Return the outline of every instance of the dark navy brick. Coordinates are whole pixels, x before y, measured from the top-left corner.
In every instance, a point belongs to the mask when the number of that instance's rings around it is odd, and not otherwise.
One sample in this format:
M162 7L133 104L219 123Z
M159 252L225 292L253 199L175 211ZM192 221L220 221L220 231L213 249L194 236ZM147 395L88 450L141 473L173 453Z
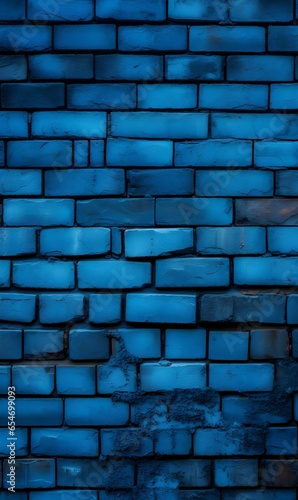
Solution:
M142 0L114 0L112 4L109 0L96 0L96 16L100 19L108 19L110 18L119 20L160 21L166 19L166 0L152 0L149 2Z
M180 488L199 488L211 486L211 461L206 459L183 459L179 460L156 460L144 461L139 464L138 484L142 487L146 486L149 484L154 484L154 478L157 474L163 478L165 486L170 480L172 485L173 484L179 485Z
M74 288L74 264L71 262L49 261L41 261L29 261L15 262L13 265L13 282L16 287L23 288L37 288L60 289L70 289Z
M237 427L231 428L226 430L218 429L197 429L194 435L194 455L206 456L213 455L218 455L222 456L229 455L262 455L264 452L264 431L253 427L249 428L241 429Z
M154 141L144 140L122 139L108 139L107 144L107 166L113 166L132 167L136 166L149 167L149 166L158 167L172 166L173 150L173 146L171 141Z
M0 360L17 360L22 359L22 330L8 330L0 330Z
M118 260L105 260L101 261L82 261L78 263L78 287L81 289L96 289L106 288L110 289L141 288L151 284L151 264L149 263L124 261Z
M116 29L115 25L95 24L87 25L63 25L55 26L54 31L54 48L60 50L74 50L78 51L89 50L112 50L116 48Z
M10 261L2 260L0 262L0 288L9 288L10 286L10 267L11 269Z
M262 489L260 490L255 490L255 489L251 491L247 490L236 490L232 489L234 490L229 490L223 491L222 495L222 500L239 500L239 498L243 497L243 500L280 500L282 497L282 500L295 500L296 491L292 490L286 489L280 490L281 489L275 490L271 490L273 489L267 490Z
M110 229L106 228L83 228L76 227L67 229L63 228L49 229L42 230L40 234L40 252L42 255L57 256L72 256L95 255L103 255L109 252L111 245Z
M64 83L41 83L39 84L23 83L21 84L2 84L1 89L1 102L3 108L21 108L25 109L32 108L60 108L64 106Z
M133 51L168 51L182 51L187 49L187 30L186 26L174 26L176 25L160 26L144 25L142 26L120 26L118 32L118 42L119 50L128 52Z
M297 159L298 147L296 141L282 141L284 142L271 141L269 142L264 141L260 142L256 142L255 145L254 158L256 167L263 167L267 168L282 167L280 168L289 167L297 167Z
M174 228L172 229L133 229L125 231L125 256L128 258L137 258L161 256L177 253L186 253L192 250L193 246L193 230L188 228L182 228L178 229Z
M27 61L24 55L0 55L0 81L14 81L25 80L27 77Z
M7 293L0 293L0 320L5 321L11 322L30 323L35 319L35 312L36 296L29 294Z
M125 192L125 180L124 171L119 169L91 169L77 169L59 170L59 183L57 183L57 176L55 170L50 170L45 173L45 192L46 196L71 196L95 196L120 195Z
M289 341L288 334L286 330L281 330L273 329L271 330L253 330L251 333L251 340L250 355L252 359L270 359L283 358L289 356Z
M69 456L90 457L97 456L99 451L98 446L98 431L94 429L70 429L61 428L57 429L32 429L31 434L31 451L33 456L52 456L54 451L56 456Z
M278 171L276 174L276 194L279 196L297 196L298 192L298 170L291 171Z
M297 200L289 199L263 199L259 198L254 200L236 200L236 224L247 225L255 225L270 226L283 225L288 226L297 225L298 221L298 205Z
M29 28L27 32L25 24L21 26L13 25L0 26L0 50L5 51L13 52L17 53L21 51L31 52L40 51L49 51L52 47L52 28L48 26L39 26L35 25L33 30Z
M298 324L298 313L297 315L298 308L297 310L298 302L298 295L294 294L293 294L289 296L288 295L287 304L287 322L290 324Z
M172 56L166 56L165 68L166 78L169 80L201 80L205 81L224 80L224 60L222 56L194 55L181 55L183 56L174 55Z
M141 364L140 371L141 387L145 392L166 391L177 389L204 389L206 386L206 365L203 363L172 363L169 365L164 365L156 363L145 363Z
M271 459L273 460L262 460L260 469L261 475L261 481L264 486L287 488L291 487L292 488L296 487L297 491L298 478L298 474L297 465L295 461L294 463L291 457L288 461L280 456L279 460ZM282 471L282 473L277 474L276 471Z
M252 170L238 170L227 170L197 171L196 176L196 195L202 197L214 197L219 196L248 197L261 196L268 197L273 195L274 181L273 173L269 172Z
M85 21L92 20L94 16L94 4L93 0L76 0L72 1L66 0L56 0L55 2L51 2L48 0L28 0L28 16L29 20L40 22L59 21Z
M158 430L155 435L155 445L154 449L156 454L167 455L187 455L191 454L192 450L192 435L190 431L185 429L178 429L176 430Z
M293 108L294 110L298 109L298 84L271 84L270 101L270 107L274 109L292 110Z
M91 84L87 85L83 84L72 84L68 86L68 108L73 109L90 109L94 110L101 109L107 110L116 108L119 109L130 109L136 107L136 85L128 83L124 84L119 83L104 83L100 84Z
M42 178L40 170L18 170L0 169L0 195L9 196L38 195L42 195Z
M14 443L15 445L15 452L18 457L20 457L28 455L28 430L21 428L17 428L15 432L15 437L16 439ZM8 445L10 443L9 439L9 435L6 429L0 429L0 456L5 457L9 456L10 452ZM1 500L1 495L0 498Z
M294 255L298 253L298 250L295 243L298 237L298 227L268 227L267 231L268 237L268 251L272 254L285 254Z
M49 488L54 488L56 483L55 460L53 459L18 459L16 463L15 475L16 479L16 489L26 489ZM7 490L10 485L9 482L9 477L7 477L10 471L10 466L7 461L4 461L4 472L5 476L4 485Z
M226 421L238 422L238 423L251 425L252 419L258 425L267 425L271 423L275 424L286 423L292 419L292 401L288 398L283 398L282 405L279 399L272 398L272 393L268 393L267 395L249 395L249 397L237 396L227 396L223 397L223 408L222 406L223 416Z
M266 253L266 233L264 228L258 227L233 227L221 228L201 227L196 229L197 241L196 248L198 253L207 254L221 255L262 254Z
M156 288L180 288L223 287L229 285L230 279L229 260L224 258L212 258L181 257L168 259L157 260L156 265Z
M259 363L243 364L233 363L235 364L211 364L209 368L209 386L218 391L258 392L259 391L272 391L274 380L274 364Z
M10 0L12 1L8 2L5 0L1 0L0 5L0 17L1 21L8 21L23 20L25 17L26 4L25 0Z
M222 19L223 9L227 9L220 4L214 3L208 4L203 0L169 0L169 17L174 19L181 20L216 21Z
M264 85L234 84L201 84L199 94L199 108L216 109L252 110L266 110L268 107L268 86Z
M136 199L110 199L81 201L77 202L77 223L83 226L109 226L113 225L118 226L134 226L138 225L147 226L154 226L154 204L153 200L147 199Z
M129 322L156 323L170 323L193 324L196 320L196 299L195 295L145 294L136 294L132 293L127 295L126 300L126 320Z
M105 330L71 330L69 338L69 358L72 360L101 360L109 358L109 339Z
M122 391L132 392L136 391L137 387L137 379L136 366L129 364L124 369L119 367L113 367L113 371L108 365L99 365L97 369L97 385L99 394L110 394L116 391Z
M131 428L125 429L105 429L101 430L101 451L104 456L133 457L144 457L148 455L153 455L153 439L149 436L143 435L139 429ZM123 446L122 443L126 441L127 439L131 446Z
M140 84L138 87L138 107L142 109L191 109L197 107L197 86L194 84Z
M246 487L244 486L251 487L258 485L258 459L244 459L217 459L214 464L215 486L220 487Z
M166 329L165 355L167 359L204 359L206 356L206 331L203 329Z
M208 137L208 115L204 113L188 113L144 112L140 111L136 113L112 113L111 132L113 136L122 137L150 138L181 139L200 139Z
M129 418L129 405L126 403L113 401L109 398L67 398L65 402L65 413L66 425L75 426L112 426L127 425Z
M55 368L51 366L17 365L12 368L12 383L16 388L18 394L50 395L53 391L55 386L54 378L55 374Z
M227 59L227 79L230 81L255 81L257 82L262 81L266 82L271 81L293 81L294 65L293 57L287 56L260 55L256 56L248 55L250 56L229 56Z
M160 338L161 340L160 330L156 329L146 328L139 328L135 329L120 329L117 331L120 340L116 341L116 350L121 349L121 343L123 342L126 350L131 354L139 358L160 358L161 354L161 345Z
M244 284L249 285L279 285L283 286L292 285L298 285L298 259L294 257L288 258L271 257L267 258L257 257L236 257L234 260L234 280L235 284L242 285Z
M119 323L121 320L121 298L122 298L120 294L91 294L89 301L89 319L90 323L98 324L102 324Z
M0 113L0 137L6 138L19 137L24 138L28 137L28 113L21 111L20 112L16 111L9 112L5 111Z
M63 335L63 330L37 330L24 330L24 359L42 359L59 358L63 357L63 350L64 346Z
M268 31L268 47L269 51L278 52L297 52L298 46L298 26L269 26Z
M38 140L32 141L10 141L8 144L7 155L8 167L67 167L72 165L72 145L71 141L65 140L48 141ZM59 179L59 173L57 170L57 179Z
M39 313L40 323L45 324L66 323L72 321L78 321L84 318L84 296L79 294L42 294L39 299L40 308Z
M42 54L29 57L29 67L31 79L36 80L50 79L59 80L88 79L93 78L93 56L86 54Z
M273 2L269 2L262 0L253 0L248 3L244 0L232 0L229 5L230 13L230 18L232 21L249 22L285 22L293 20L293 0L278 0Z
M212 199L212 203L208 200L196 198L187 198L165 199L156 199L156 221L157 225L175 226L180 225L191 225L195 226L200 224L213 225L230 225L232 222L233 213L232 208L232 199Z
M217 361L245 361L248 359L249 341L249 333L242 331L211 331L209 334L209 359Z
M129 170L127 173L127 182L128 194L132 196L163 196L174 195L183 196L192 195L194 192L194 171L190 169L170 169L154 170L144 169L142 170Z
M132 81L162 80L163 76L163 61L162 56L150 55L131 55L113 54L111 55L100 55L95 57L95 76L96 80L134 80Z
M286 428L282 427L272 427L268 429L266 440L266 450L267 454L272 455L293 455L297 454L297 427L290 427Z
M54 200L40 199L19 199L17 200L9 199L4 201L4 221L7 226L50 226L54 225L71 226L73 225L74 217L74 204L73 200L53 199Z
M265 51L265 29L260 27L250 26L243 27L231 26L214 26L198 26L190 27L190 51L195 52L261 52Z
M8 388L11 384L11 367L1 365L0 368L0 393L2 394L6 394L7 396L7 390ZM7 415L6 418L7 420Z
M175 144L175 166L188 166L209 167L213 166L218 167L231 167L235 166L239 167L250 166L252 163L252 146L250 141L243 141L223 139L221 140L211 140L196 142L179 142Z
M106 114L99 112L86 112L64 111L59 111L57 112L38 112L33 114L32 119L32 135L38 137L79 137L102 138L106 136Z

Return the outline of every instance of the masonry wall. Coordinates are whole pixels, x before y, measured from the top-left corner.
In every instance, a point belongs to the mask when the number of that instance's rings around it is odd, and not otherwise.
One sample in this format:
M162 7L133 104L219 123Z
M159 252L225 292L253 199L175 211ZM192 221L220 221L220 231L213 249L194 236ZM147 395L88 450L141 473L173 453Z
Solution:
M296 7L293 0L0 0L0 137L0 184L1 206L0 251L0 452L2 467L0 500L10 499L9 487L7 390L12 386L16 393L16 500L295 500L298 481L297 440L298 400L298 91Z

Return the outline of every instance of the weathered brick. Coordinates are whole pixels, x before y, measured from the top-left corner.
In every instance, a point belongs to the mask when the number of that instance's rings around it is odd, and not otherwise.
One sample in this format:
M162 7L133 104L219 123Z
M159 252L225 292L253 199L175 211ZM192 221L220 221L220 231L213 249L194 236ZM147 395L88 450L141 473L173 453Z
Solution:
M173 228L171 229L132 229L126 230L124 234L125 242L125 256L128 258L132 258L155 257L178 253L186 253L192 250L193 246L193 230L189 228Z
M222 84L201 84L199 92L199 108L214 109L251 110L266 110L268 107L268 85L232 84Z
M193 52L239 52L243 53L248 52L265 52L265 29L260 27L252 26L241 27L235 26L210 26L198 26L190 27L190 50Z
M201 254L220 255L255 254L262 254L266 253L266 233L265 228L259 227L231 227L221 228L201 227L196 230L197 241L196 246L197 252Z
M120 51L130 52L165 51L170 52L173 51L183 51L187 49L187 30L186 26L180 26L170 25L160 26L145 25L141 26L120 26L118 32L118 43Z
M255 392L260 391L273 391L274 375L274 365L267 363L235 364L211 364L209 367L209 383L210 387L216 390L221 391Z
M123 0L116 0L112 3L107 0L96 0L96 14L97 18L104 19L130 20L149 21L157 21L164 20L166 16L166 4L165 0L153 0L149 3L142 0L129 0L124 2Z
M289 356L289 339L288 334L286 330L281 330L273 329L271 330L253 330L251 333L251 340L250 355L252 359L268 359L283 358Z
M183 55L181 56L174 55L165 57L165 72L167 80L172 80L205 81L224 80L224 60L222 56L194 55Z
M220 287L224 287L228 286L230 281L229 271L229 260L224 258L194 258L181 257L171 259L157 260L156 265L156 288L182 288Z
M291 226L298 224L298 204L297 200L291 199L280 199L276 198L270 199L260 199L248 200L236 200L236 224L245 225L278 226L279 225Z
M260 82L278 82L291 81L293 80L294 66L294 62L293 57L289 56L265 55L256 55L258 56L250 55L246 55L242 56L228 56L227 61L227 81Z

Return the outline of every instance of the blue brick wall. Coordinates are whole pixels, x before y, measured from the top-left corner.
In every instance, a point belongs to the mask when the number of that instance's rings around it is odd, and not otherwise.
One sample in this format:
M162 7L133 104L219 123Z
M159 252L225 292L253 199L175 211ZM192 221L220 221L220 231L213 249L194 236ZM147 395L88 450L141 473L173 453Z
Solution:
M298 486L297 443L298 401L298 63L298 0L0 0L0 500L10 499L9 483L7 389L16 387L16 500L296 500Z

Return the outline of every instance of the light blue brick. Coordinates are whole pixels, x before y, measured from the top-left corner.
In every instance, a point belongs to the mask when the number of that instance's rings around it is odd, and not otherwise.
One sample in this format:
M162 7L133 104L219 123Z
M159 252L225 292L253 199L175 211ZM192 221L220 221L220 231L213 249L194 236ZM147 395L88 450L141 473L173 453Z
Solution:
M270 107L274 109L283 109L294 110L298 109L298 84L271 84L270 101Z
M264 452L264 430L252 427L248 427L244 429L235 426L228 429L197 429L194 435L194 454L202 456L217 455L223 456L228 455L262 455Z
M140 81L155 80L160 81L163 77L163 61L162 56L150 55L143 55L114 54L110 55L103 55L95 56L95 76L96 80L109 80Z
M233 84L201 84L199 92L199 108L216 109L252 110L266 110L268 107L268 85Z
M102 398L67 398L65 402L65 415L66 425L75 426L112 426L127 425L129 418L129 405L126 403L112 401L112 399L106 397Z
M12 322L31 323L35 318L35 313L36 295L29 294L9 293L0 293L0 320L5 321Z
M42 195L42 178L40 170L18 170L0 169L0 194L6 196L38 195Z
M298 313L297 315L298 309L298 295L294 294L292 294L288 296L287 301L287 323L290 324L298 324ZM295 335L293 331L293 336L295 337L296 333ZM295 342L294 345L295 347Z
M53 392L55 387L55 383L54 379L55 375L55 368L51 366L23 365L19 365L12 368L12 384L16 387L16 391L18 394L33 395L51 395Z
M2 365L0 367L0 392L1 394L5 394L7 397L7 393L8 387L14 382L11 382L11 367ZM6 401L6 422L7 420L7 399Z
M169 359L201 359L206 357L206 330L201 328L199 329L167 329L166 332L165 353L165 357Z
M226 8L224 5L214 3L208 4L203 0L184 0L183 2L180 0L169 0L169 8L168 12L170 18L179 20L202 21L217 21L222 19L222 15Z
M133 51L168 51L186 51L187 47L187 30L186 26L177 26L173 25L161 26L143 25L141 26L120 26L118 32L118 42L119 50L128 52Z
M135 166L146 167L150 166L155 167L159 167L172 166L173 150L172 141L153 141L145 140L121 139L113 139L115 138L107 140L107 166L133 167Z
M121 226L134 227L139 225L146 226L154 226L154 200L143 198L134 198L126 199L105 199L101 200L97 199L77 202L77 221L80 226Z
M0 261L0 288L9 288L10 286L10 279L11 269L11 265L10 261L5 260L1 260L3 261Z
M189 228L173 228L171 229L133 229L125 231L125 254L126 258L137 258L161 256L178 253L187 253L191 251L193 247L193 230Z
M221 225L223 226L232 224L232 200L230 199L212 198L212 203L206 199L201 199L192 197L194 198L180 198L172 199L162 198L156 200L156 221L157 225L175 226L180 225L187 226L191 225L196 226L201 224L210 225Z
M0 429L0 457L6 457L10 455L10 449L8 446L12 442L15 446L15 448L11 448L15 451L17 457L20 457L28 455L28 430L21 428L16 428L15 433L15 440L10 441L9 437L9 433L7 429ZM1 500L1 495L0 498Z
M37 112L32 114L32 136L39 137L75 137L98 138L106 137L106 113L101 112L65 111L59 111L49 112Z
M120 228L114 227L113 229L112 227L111 236L112 246L111 250L113 255L121 256L122 252L123 242L122 234L122 230Z
M0 17L1 21L22 20L25 18L26 3L25 0L12 0L8 3L7 4L6 0L2 0L0 3Z
M141 328L132 329L126 328L128 329L119 329L117 333L124 344L125 349L132 355L142 359L151 358L159 358L161 355L161 335L159 329ZM117 350L122 347L120 341L116 341L116 348Z
M151 169L129 170L127 173L127 189L128 195L135 196L182 196L192 195L194 192L194 171L186 168L177 168L173 169Z
M0 55L0 81L16 81L25 80L27 77L27 61L24 55Z
M247 26L243 27L235 26L216 26L210 25L208 26L196 26L190 27L190 51L195 52L265 52L265 29L257 26Z
M88 54L41 54L39 55L29 56L29 72L31 80L43 80L47 79L60 80L67 80L88 79L93 78L94 73L93 68L93 56Z
M209 167L213 166L218 167L231 167L235 166L240 167L250 166L252 163L252 146L250 141L233 141L226 139L220 140L211 140L196 142L183 142L175 144L175 166L186 166Z
M248 3L244 0L232 0L229 5L230 9L230 17L231 21L242 22L279 22L277 23L292 21L293 17L293 0L279 0L272 2L253 0Z
M204 113L177 113L173 112L169 113L163 112L140 112L120 113L122 112L112 113L111 132L113 136L144 138L154 138L177 139L185 138L190 139L202 139L208 137L208 115Z
M235 197L256 197L260 196L265 197L273 196L274 180L273 172L250 170L239 170L227 170L197 171L196 176L196 195L202 197L230 196Z
M68 0L58 0L51 4L48 0L28 0L28 19L35 21L40 20L44 22L55 21L61 22L62 21L84 21L92 20L94 16L94 4L93 0L78 0L71 2Z
M41 84L33 83L8 83L1 86L1 100L3 108L19 108L23 109L34 108L52 108L56 109L64 106L64 83L39 83Z
M79 228L66 228L46 229L41 231L40 236L40 253L43 255L55 256L102 255L108 253L110 249L110 229L106 228Z
M28 137L28 113L23 111L4 111L0 113L0 138L6 138L19 137L24 138Z
M31 451L33 456L51 456L54 454L57 456L67 456L90 457L97 456L99 452L98 443L98 431L94 429L69 429L67 428L51 429L42 428L44 429L31 429Z
M105 288L112 289L140 288L151 284L151 264L149 263L130 262L117 260L104 260L102 261L83 261L78 263L78 288L83 289Z
M297 167L297 160L298 148L297 141L280 141L282 142L274 141L258 141L255 142L254 157L255 166L258 167L274 168L277 167L285 168L290 167Z
M152 0L149 2L142 0L114 0L112 4L109 0L96 0L96 16L100 19L111 19L109 18L120 20L158 21L166 19L166 4L165 0Z
M298 26L269 26L268 31L268 50L274 52L297 52L298 46Z
M77 169L59 170L57 183L57 172L53 170L50 170L45 173L45 192L46 196L95 196L120 195L125 192L125 180L124 171L120 169L88 169Z
M4 329L0 331L0 359L5 360L18 360L22 359L22 342L23 344L22 335L22 330L12 330Z
M235 361L239 360L244 361L248 359L249 339L249 332L239 331L211 331L209 334L209 352L208 356L210 360L216 360Z
M55 26L54 31L54 49L63 50L73 50L77 51L90 50L112 50L116 48L116 28L114 25L102 24L76 25L63 25Z
M70 289L74 288L74 265L72 262L50 261L38 261L32 262L23 261L13 263L13 282L16 287L23 288L37 288L60 289Z
M298 267L298 259L294 257L286 258L270 257L266 258L258 257L236 257L234 260L234 283L240 285L264 285L262 286L277 285L286 286L298 284L298 275L297 271Z
M64 344L64 340L63 338L64 334L63 330L38 330L24 330L24 359L32 359L36 358L41 359L45 359L53 357L60 359L63 355Z
M266 450L267 454L272 455L297 455L297 427L290 427L286 428L282 427L272 427L268 429L266 440Z
M125 429L105 429L101 430L101 451L104 456L133 457L145 457L148 455L153 455L153 441L151 437L141 432L140 429L132 428ZM130 447L127 444L123 445L127 439L135 445Z
M250 55L248 56L228 56L227 61L227 77L228 81L254 81L258 82L262 81L266 82L275 81L293 81L294 65L293 57L288 56L260 55L255 56Z
M75 330L71 330L69 336L69 358L72 360L85 360L108 359L110 350L109 345L109 339L105 330L92 330L79 329Z
M68 85L68 108L70 109L109 110L117 107L117 109L130 109L136 107L136 85L132 83L101 83L97 84L72 84Z
M209 383L210 387L218 391L256 392L263 391L273 391L274 375L274 365L267 363L235 364L211 364L209 367Z
M49 141L35 140L33 141L12 141L8 143L7 154L8 167L67 167L72 165L72 145L71 141Z
M233 227L221 228L201 227L196 229L197 241L196 248L197 252L202 254L219 255L263 254L266 253L266 233L265 228L259 227Z
M40 305L39 314L40 322L44 324L67 323L73 321L78 321L84 319L84 296L79 294L72 294L71 295L65 294L42 294L39 298L39 307Z
M182 257L178 258L174 258L161 260L157 260L156 265L156 288L184 288L221 287L228 286L230 282L230 277L229 260L224 258L211 258Z
M129 364L123 369L117 366L99 365L97 368L97 385L99 394L110 394L116 391L122 391L133 392L137 390L137 379L136 366Z
M139 294L129 293L126 298L126 319L128 322L155 323L167 323L190 324L194 324L196 321L196 295L144 294Z
M54 488L56 484L55 459L21 459L17 461L16 470L16 490L21 489L53 488ZM10 466L7 461L4 461L4 486L7 490L10 487L8 474L10 471Z
M166 67L165 65L166 77L169 80L201 80L205 81L224 80L224 60L222 56L196 55L170 55L166 57Z
M229 459L215 460L215 467L214 471L215 475L215 486L220 487L235 487L239 486L246 487L244 486L251 487L258 485L258 459L240 459Z
M161 363L142 363L140 369L141 389L147 392L166 391L177 389L204 389L206 386L206 365L202 363L169 363L164 365Z
M275 191L278 196L297 196L298 190L298 173L297 169L292 171L278 171L276 174L276 189Z
M57 366L56 371L56 380L57 390L58 394L67 395L95 395L95 386L96 382L95 377L95 366L77 366L73 367L63 366Z
M163 84L138 84L138 107L141 109L191 109L197 107L197 86L194 84Z
M4 201L4 221L7 226L51 226L55 225L66 226L72 226L74 221L74 204L73 200L53 199L54 200L42 199L20 199L16 200L12 199L8 199Z
M0 48L2 51L6 51L18 53L20 51L32 52L39 51L48 51L52 49L52 28L49 26L41 26L35 25L34 30L29 30L29 35L26 31L25 25L9 25L3 26L0 26Z
M121 298L122 298L120 294L110 294L90 294L89 305L89 319L90 323L97 324L110 324L119 323L121 320Z

